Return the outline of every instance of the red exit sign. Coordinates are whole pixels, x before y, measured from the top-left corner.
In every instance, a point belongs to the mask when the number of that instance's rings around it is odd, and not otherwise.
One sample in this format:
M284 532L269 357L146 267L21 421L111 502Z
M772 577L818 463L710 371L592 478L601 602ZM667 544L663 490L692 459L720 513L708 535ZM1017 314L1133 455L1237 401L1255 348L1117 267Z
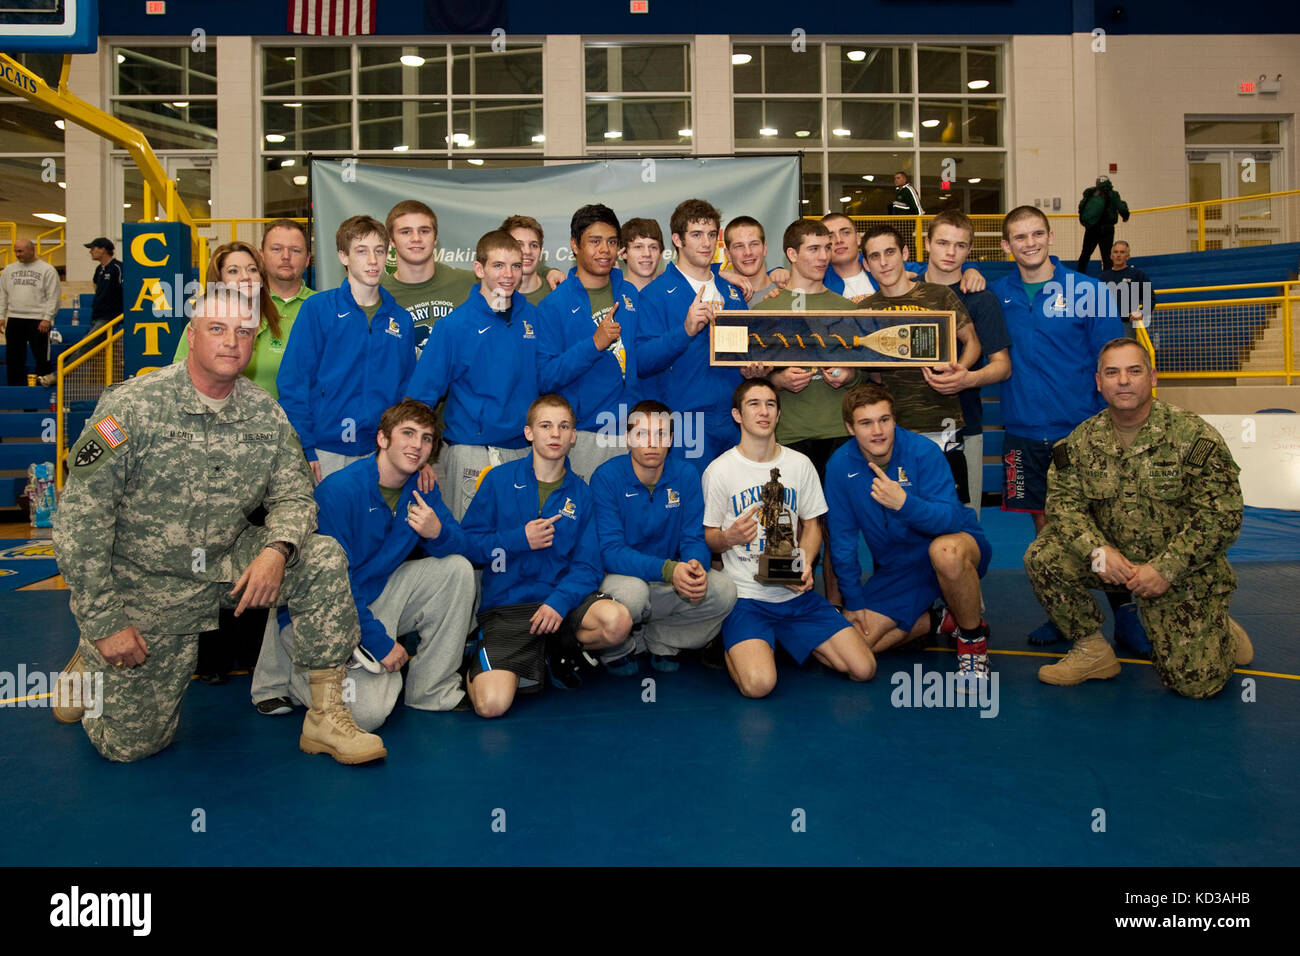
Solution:
M1239 83L1239 94L1254 94L1256 91L1256 83L1253 81L1243 81Z
M146 0L146 15L164 15L166 11L166 5L165 0Z
M631 14L648 14L649 8L649 0L630 0L630 10Z

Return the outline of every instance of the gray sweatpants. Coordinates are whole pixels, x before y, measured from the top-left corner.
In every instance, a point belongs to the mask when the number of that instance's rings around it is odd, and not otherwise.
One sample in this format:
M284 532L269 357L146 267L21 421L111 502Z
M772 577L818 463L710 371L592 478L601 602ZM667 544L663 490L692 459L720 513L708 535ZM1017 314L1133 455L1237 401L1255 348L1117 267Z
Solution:
M339 471L351 464L364 458L369 455L349 456L318 449L317 458L322 474L322 480L334 472Z
M589 483L593 472L603 463L626 452L625 445L620 444L619 436L607 433L579 430L577 434L577 439L569 457L569 462L573 472Z
M476 594L472 567L464 557L456 555L405 562L391 575L383 592L368 607L391 637L417 631L421 642L408 667L405 698L407 706L423 710L444 711L453 709L462 697L457 672L475 610ZM271 615L253 680L253 702L285 695L308 707L311 699L307 671L291 664L292 626L278 630L275 615ZM345 698L360 728L369 731L380 727L394 706L403 683L400 671L373 674L356 665L346 674L353 682L344 686Z
M532 449L528 446L518 449L462 444L452 444L443 449L438 461L434 466L444 503L458 521L462 520L473 498L482 471L489 467L516 460L528 455Z
M733 579L724 572L708 570L706 596L698 603L687 602L668 584L661 581L649 582L639 578L616 574L606 574L600 588L628 608L633 622L633 631L623 645L602 653L601 661L612 661L629 653L646 651L661 656L675 656L680 650L701 648L719 633L723 621L732 609L738 597Z
M969 435L964 437L964 453L966 461L968 478L968 486L970 498L969 506L974 510L978 519L980 512L980 504L982 496L983 452L983 434L978 435Z

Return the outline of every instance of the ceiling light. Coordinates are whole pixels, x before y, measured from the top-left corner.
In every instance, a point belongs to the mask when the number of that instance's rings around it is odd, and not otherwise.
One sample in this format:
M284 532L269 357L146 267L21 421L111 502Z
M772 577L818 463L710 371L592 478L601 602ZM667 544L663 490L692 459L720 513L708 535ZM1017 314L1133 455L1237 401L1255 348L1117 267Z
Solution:
M284 58L286 62L295 62L297 58L293 55L289 55Z
M296 160L292 158L288 158L280 161L280 168L286 168L294 166L296 164Z
M285 142L286 137L282 134L271 133L265 135L265 138L268 143L276 144Z
M616 130L608 130L603 133L605 139L618 139L622 137L622 131Z
M866 51L862 50L849 50L846 55L849 60L855 62L859 62L865 59L866 55Z
M392 147L392 150L398 152L404 152L410 149L408 144L400 144Z
M747 53L732 53L732 64L736 66L749 64L752 60L752 55Z
M297 175L293 177L293 184L297 186L305 186L308 181L308 177L305 175Z
M689 138L692 137L693 133L692 129L688 128L685 128L677 130L679 137Z
M771 127L763 127L758 130L760 136L774 136L778 134L778 129Z
M969 81L967 85L970 90L981 90L986 88L990 85L990 81L981 79Z
M914 137L914 132L910 130L900 130L896 131L898 138L908 139Z
M467 162L472 165L477 166L482 166L485 160L479 159L468 159Z
M843 196L838 199L842 203L847 203L851 201L851 196Z
M806 204L810 203L810 200L809 200L805 198L800 200L801 204Z
M176 108L186 108L190 105L189 101L174 101L171 105Z
M973 178L969 178L968 181L969 184L977 184L982 182L982 178L978 177Z
M941 120L935 119L927 119L922 121L921 125L925 128L933 128L939 126Z
M33 217L55 223L67 223L67 217L56 213L33 213Z
M851 129L839 127L832 130L833 135L843 137L851 135Z
M124 63L126 58L123 54L119 53L116 56L116 63L120 64Z
M805 138L811 135L810 130L795 130L795 136L801 138Z
M861 178L866 181L870 182L874 182L874 175L870 174L864 174Z
M401 64L408 67L418 67L423 66L426 61L424 57L413 54L406 54L399 57Z
M61 130L66 130L66 125L64 119L59 119L54 121L54 125Z
M58 187L62 189L66 189L67 185L65 181L61 181L57 183Z
M475 140L471 139L464 139L460 144L461 146L467 148L475 146Z
M126 203L123 203L123 209L127 209L131 208L132 204L128 202L124 202Z
M453 144L460 145L468 140L468 134L461 132L456 132L452 134L452 140Z
M285 108L301 108L303 103L299 102L287 102L282 104Z
M535 143L543 143L547 140L544 134L536 134L531 137L531 141Z

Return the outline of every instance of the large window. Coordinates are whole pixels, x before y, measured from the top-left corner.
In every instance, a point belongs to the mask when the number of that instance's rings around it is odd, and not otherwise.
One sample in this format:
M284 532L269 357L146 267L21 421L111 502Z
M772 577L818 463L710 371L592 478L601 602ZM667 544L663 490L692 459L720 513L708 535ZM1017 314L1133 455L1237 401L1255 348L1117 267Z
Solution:
M585 142L589 153L625 150L642 152L646 149L667 148L690 151L693 143L691 46L687 43L635 43L589 42L584 45L586 124Z
M33 108L28 100L18 97L0 97L0 222L16 223L16 236L12 237L7 230L0 231L0 265L12 260L11 238L36 238L43 232L56 229L64 220L66 183L64 121L50 113ZM17 54L16 59L52 87L57 87L62 57L57 54ZM57 253L56 264L63 264L63 254Z
M505 51L496 52L487 44L408 44L263 46L262 51L262 86L263 215L272 216L307 214L307 152L318 158L362 157L365 161L405 165L438 159L451 169L465 165L534 164L545 148L542 101L542 44L512 40ZM519 153L522 160L480 159L483 154Z
M111 101L113 114L143 132L156 151L215 149L217 134L217 95L215 41L209 40L202 52L195 52L190 45L170 46L131 45L115 47Z
M903 170L917 187L927 213L955 207L974 214L1003 212L1006 162L1003 46L925 43L809 43L801 53L786 42L734 42L732 58L736 152L793 149L804 150L802 204L806 213L845 212L856 215L885 215L894 195L893 172Z

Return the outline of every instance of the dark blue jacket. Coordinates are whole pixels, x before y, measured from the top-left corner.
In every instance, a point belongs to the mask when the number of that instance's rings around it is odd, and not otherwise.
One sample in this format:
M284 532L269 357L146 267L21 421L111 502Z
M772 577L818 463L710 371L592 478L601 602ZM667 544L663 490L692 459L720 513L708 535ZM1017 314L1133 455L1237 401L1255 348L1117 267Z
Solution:
M1050 256L1055 274L1030 302L1018 268L991 284L990 291L997 294L1011 342L1012 376L1001 384L1000 396L1005 430L1030 439L1058 439L1107 406L1095 387L1096 362L1103 344L1124 334L1111 290L1098 280L1063 267L1056 256Z
M406 516L417 489L418 473L405 482L395 512L390 510L379 488L379 476L376 454L328 475L313 491L319 508L318 524L320 533L336 539L347 554L349 582L361 625L361 645L379 661L388 655L395 643L367 607L381 595L390 577L416 547L422 547L429 556L438 557L465 553L465 536L442 500L441 492L436 487L421 497L434 510L443 526L437 538L423 539L407 524Z
M371 323L356 303L346 279L339 288L315 294L302 303L289 336L277 376L278 400L299 437L308 461L317 460L316 448L348 456L362 455L373 449L381 414L406 394L406 384L415 366L414 337L411 316L386 290L380 289L380 306Z
M610 275L614 302L619 305L614 318L620 325L626 365L626 375L613 351L597 351L593 340L594 328L590 299L586 289L577 277L576 268L570 270L569 277L547 296L537 309L539 326L537 387L542 394L557 392L573 405L579 430L593 431L622 421L625 414L640 398L635 340L638 326L638 290L624 279L620 270L612 269Z
M564 617L600 585L601 577L594 502L589 486L566 465L564 483L547 498L544 508L539 509L539 489L531 455L490 468L484 473L462 523L468 547L466 554L474 563L483 566L480 612L499 606L543 602ZM530 550L524 526L532 520L557 514L563 515L554 524L553 544L547 549Z
M435 323L408 386L407 394L432 406L446 396L444 436L449 443L521 448L527 444L523 432L527 409L539 393L536 383L538 315L518 290L512 296L509 314L493 312L476 284L466 302Z
M662 581L663 564L668 560L683 561L698 560L705 569L709 568L711 555L703 534L703 497L699 473L696 468L685 460L671 456L666 458L662 474L651 495L635 474L630 454L625 454L600 465L592 475L591 487L595 500L599 546L605 572L637 577L650 582Z
M828 507L829 551L846 610L860 610L867 606L858 551L858 537L861 532L878 567L929 566L928 548L938 535L966 531L979 540L984 536L974 511L958 501L951 469L936 443L896 425L894 449L885 473L908 492L902 508L894 512L870 498L875 475L853 437L832 454L826 466L825 495Z

